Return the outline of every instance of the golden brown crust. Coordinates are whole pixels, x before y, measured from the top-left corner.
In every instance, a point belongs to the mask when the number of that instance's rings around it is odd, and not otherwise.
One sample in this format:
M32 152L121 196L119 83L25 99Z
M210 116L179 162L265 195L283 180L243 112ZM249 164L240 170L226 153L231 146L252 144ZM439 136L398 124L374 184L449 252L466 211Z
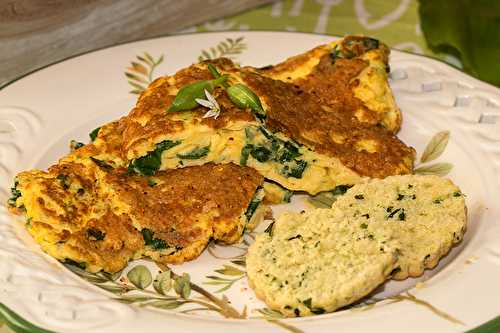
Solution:
M266 125L273 131L282 132L298 142L326 155L339 158L344 165L362 175L377 178L383 178L390 175L411 173L412 163L415 153L413 149L406 146L395 136L383 128L368 125L360 122L346 112L337 110L338 106L325 106L320 104L314 96L293 85L280 81L271 79L248 71L243 77L245 81L265 102L270 107L267 114ZM365 148L368 144L374 148Z

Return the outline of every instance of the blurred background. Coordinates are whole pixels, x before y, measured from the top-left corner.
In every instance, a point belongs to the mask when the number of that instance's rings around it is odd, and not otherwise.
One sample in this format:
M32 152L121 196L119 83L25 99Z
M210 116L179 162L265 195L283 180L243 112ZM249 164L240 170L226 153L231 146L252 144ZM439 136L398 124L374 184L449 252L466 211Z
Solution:
M169 34L230 30L261 30L294 31L336 35L353 34L364 34L380 39L393 48L434 57L447 62L483 80L500 86L500 1L494 0L284 0L100 0L0 0L0 86L17 77L35 69L68 57L119 43Z

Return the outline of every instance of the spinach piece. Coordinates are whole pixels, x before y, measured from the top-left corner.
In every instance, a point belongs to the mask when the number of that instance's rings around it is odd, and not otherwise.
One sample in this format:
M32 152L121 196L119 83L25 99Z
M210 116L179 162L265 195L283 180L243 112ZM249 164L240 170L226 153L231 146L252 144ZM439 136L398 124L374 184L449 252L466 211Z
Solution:
M263 146L256 146L250 153L252 157L253 157L258 161L262 163L268 161L271 157L271 151L265 147Z
M307 166L307 162L303 160L296 160L292 163L295 165L291 166L286 165L282 170L281 173L288 177L299 178L299 180L302 176L303 172Z
M252 144L247 144L241 149L240 164L242 166L246 166L247 164L248 158L250 153L253 151L254 147Z
M70 188L70 186L68 182L68 176L63 174L59 174L56 178L57 179L60 181L61 185L62 186L64 190L66 190Z
M359 195L355 195L354 198L358 200L363 200L364 199L364 195L362 194L357 194Z
M263 189L260 187L258 187L255 193L244 214L247 222L250 221L250 220L263 199Z
M136 159L132 160L128 168L129 172L133 172L139 175L144 176L150 176L154 175L161 165L161 156L163 152L182 143L179 139L178 141L165 140L156 145L154 150L150 152L146 155Z
M183 154L181 153L177 154L178 159L188 159L192 160L201 158L209 154L210 149L210 145L204 147L196 148L189 152Z
M102 168L106 170L111 170L114 168L108 164L104 161L97 159L93 157L90 157L91 160L101 168Z
M15 181L13 187L11 187L11 196L8 200L8 205L9 205L15 208L17 199L22 196L22 195L21 191L17 189L18 183L19 185L18 181Z
M158 238L154 238L154 231L153 233L150 229L144 228L141 231L145 244L145 245L150 246L154 249L157 250L162 249L166 249L168 246L165 240Z
M76 150L81 148L86 145L85 144L77 141L75 140L71 140L70 143L70 149L72 150Z
M98 127L96 128L89 133L89 136L91 140L92 143L96 138L98 134L100 129L102 128L100 127Z
M401 211L401 208L399 208L397 209L392 211L388 216L388 218L390 218L394 217L397 212Z
M87 231L87 237L91 240L95 240L99 241L104 240L105 236L105 233L97 229L93 228L89 228Z
M75 266L83 270L85 270L87 266L88 265L84 262L78 262L68 258L66 258L63 262L64 264L69 265Z

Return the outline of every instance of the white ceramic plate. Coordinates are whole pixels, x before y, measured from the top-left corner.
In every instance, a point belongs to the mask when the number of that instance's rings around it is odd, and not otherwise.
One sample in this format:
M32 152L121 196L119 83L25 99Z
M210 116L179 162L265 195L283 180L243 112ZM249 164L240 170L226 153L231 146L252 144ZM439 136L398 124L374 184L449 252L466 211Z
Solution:
M389 298L376 304L313 317L273 321L265 320L257 309L265 307L247 286L243 266L213 256L236 256L244 252L245 244L238 245L243 249L217 247L194 261L172 268L177 274L188 272L193 282L220 300L223 294L231 301L230 306L241 313L246 305L249 319L226 319L217 312L191 311L193 305L187 304L168 310L122 303L111 298L137 300L137 290L124 294L106 292L97 286L119 286L120 282L99 283L93 275L93 284L74 274L59 263L41 252L23 228L4 207L0 207L0 299L3 304L33 324L58 332L135 332L139 329L152 331L199 332L231 331L236 332L271 332L291 330L310 332L424 332L460 332L477 326L499 315L500 275L500 90L470 77L440 62L420 56L394 51L391 56L391 84L404 117L403 126L399 136L421 154L432 135L440 131L451 131L448 147L435 163L446 162L454 164L449 177L461 187L467 198L469 225L464 241L445 258L436 269L427 272L423 278L387 283L370 300ZM205 57L219 56L222 52L243 64L257 66L272 64L332 39L328 36L277 32L226 32L174 36L130 43L82 55L39 70L0 89L0 200L6 202L13 177L19 171L31 168L46 168L67 152L70 138L86 142L90 131L99 125L129 113L138 95L129 92L146 84L152 78L175 71ZM304 198L298 197L287 207L276 207L275 214L285 209L301 209ZM172 289L168 294L172 299L155 304L173 307L179 299ZM147 63L158 60L163 55L163 60L150 72ZM157 271L151 263L143 262L155 276ZM151 286L146 297L158 297ZM217 272L225 263L234 269ZM199 294L192 289L190 299L198 299ZM12 313L2 306L0 312L4 316ZM132 61L142 64L129 69ZM227 290L217 293L218 289L229 285ZM221 282L226 284L214 285L204 282ZM217 302L203 300L217 307Z

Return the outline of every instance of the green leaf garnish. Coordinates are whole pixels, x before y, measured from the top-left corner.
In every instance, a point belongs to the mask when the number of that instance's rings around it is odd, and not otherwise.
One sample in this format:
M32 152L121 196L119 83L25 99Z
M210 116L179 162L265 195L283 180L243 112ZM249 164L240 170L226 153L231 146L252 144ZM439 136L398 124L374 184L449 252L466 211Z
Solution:
M87 228L87 237L91 240L95 240L99 241L104 240L105 236L105 233L97 229L93 228L89 228L88 230Z
M91 140L92 143L96 138L98 134L100 129L102 128L100 127L98 127L96 128L89 133L89 136Z
M154 249L157 250L165 249L169 246L165 240L159 238L155 238L154 236L154 232L147 228L143 228L141 231L145 244L145 245L150 246Z
M90 157L91 160L101 168L107 170L112 170L113 168L113 167L104 161L97 159L93 157Z
M262 201L264 197L264 192L263 190L260 186L255 192L253 197L247 208L247 209L244 214L247 222L250 221L253 215L258 207Z
M18 183L18 181L15 181L13 187L11 187L11 196L8 200L8 205L9 205L15 208L17 199L22 196L21 191L17 189Z
M212 80L204 80L193 83L185 86L180 89L177 94L167 112L173 112L190 110L198 106L196 99L202 99L205 95L205 90L211 93L218 86L222 84L228 80L228 75L224 75Z
M70 148L72 151L75 150L79 149L85 146L85 144L77 141L75 140L71 140L70 143Z
M201 158L209 154L210 149L210 145L204 147L196 148L186 153L178 153L177 156L180 159L188 159L192 160Z
M136 159L132 160L128 168L129 172L134 172L142 176L151 176L155 174L159 169L161 165L161 157L163 152L182 143L179 139L178 141L165 140L156 145L154 150L150 152L146 155Z
M238 83L227 88L227 93L231 101L240 108L244 109L249 108L255 113L257 117L262 118L266 116L265 112L262 107L259 97L249 88L245 84Z

